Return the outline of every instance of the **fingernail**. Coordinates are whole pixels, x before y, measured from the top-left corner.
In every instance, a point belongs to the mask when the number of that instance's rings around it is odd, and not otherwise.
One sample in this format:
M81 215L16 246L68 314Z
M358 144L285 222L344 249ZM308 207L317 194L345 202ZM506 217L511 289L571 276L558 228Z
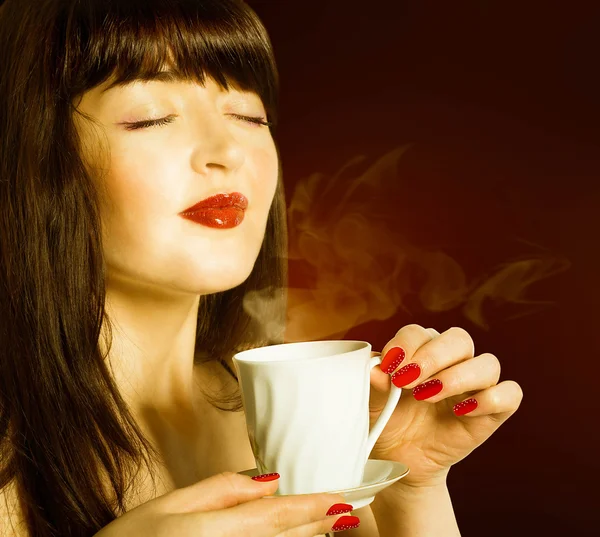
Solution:
M358 528L360 524L360 519L355 516L344 516L338 519L331 529L334 532L352 529Z
M458 416L464 415L476 409L478 405L478 403L475 399L471 398L460 403L456 404L453 408L454 413Z
M420 384L413 388L412 392L415 399L418 400L423 400L434 396L441 392L443 388L442 382L438 379L434 379L427 382Z
M338 503L331 506L331 507L326 514L326 516L337 515L339 514L351 512L353 510L353 506L349 504L342 503Z
M400 347L394 347L389 350L385 355L380 365L380 369L385 373L391 374L400 364L405 358L405 351Z
M280 474L276 473L266 473L268 474L264 474L252 477L253 480L261 482L266 482L275 480L280 478Z
M391 380L396 387L403 387L415 381L420 376L421 372L420 367L416 363L412 363L403 367L391 376Z

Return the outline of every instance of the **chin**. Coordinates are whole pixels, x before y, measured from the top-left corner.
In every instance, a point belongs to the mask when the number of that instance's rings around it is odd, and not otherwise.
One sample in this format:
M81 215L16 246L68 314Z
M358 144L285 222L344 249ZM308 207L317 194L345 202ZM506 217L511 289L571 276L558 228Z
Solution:
M227 291L237 287L246 281L249 277L253 269L253 265L248 267L244 270L240 270L240 266L236 267L233 271L231 266L225 267L220 271L212 275L206 275L203 279L202 289L201 294L212 294ZM210 284L208 289L206 289L208 282Z

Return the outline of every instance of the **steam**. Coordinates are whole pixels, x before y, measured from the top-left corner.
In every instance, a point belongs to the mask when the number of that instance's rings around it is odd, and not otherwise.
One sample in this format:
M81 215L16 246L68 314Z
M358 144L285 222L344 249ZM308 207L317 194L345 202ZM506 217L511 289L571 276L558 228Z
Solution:
M442 312L460 308L465 317L482 328L490 329L483 312L486 305L517 304L520 310L512 318L531 314L552 302L529 300L525 293L533 283L557 275L571 267L568 260L554 256L538 247L536 252L505 263L470 281L458 262L445 252L425 249L412 244L402 235L406 220L395 219L397 201L404 199L397 168L399 160L411 146L407 145L392 150L370 165L362 155L352 159L331 177L317 172L300 181L295 190L288 211L290 273L304 280L301 287L290 287L288 291L287 326L285 330L285 341L301 341L323 339L341 339L352 328L370 321L389 319L399 310L410 313L405 303L408 295L417 296L422 307L430 312ZM269 289L245 297L245 308L256 319L269 319L268 310L279 297ZM276 336L283 333L284 327L275 324L262 325L267 335ZM415 270L425 279L417 289L409 276ZM356 171L360 164L367 169Z

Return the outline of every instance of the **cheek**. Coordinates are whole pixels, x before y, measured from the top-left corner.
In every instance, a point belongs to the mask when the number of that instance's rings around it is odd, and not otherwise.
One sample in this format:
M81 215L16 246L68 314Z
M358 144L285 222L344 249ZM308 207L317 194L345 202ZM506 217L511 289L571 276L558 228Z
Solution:
M148 245L147 238L162 240L161 235L167 232L166 222L173 220L179 206L178 200L182 198L178 189L184 188L183 181L177 181L178 171L174 169L176 160L148 155L143 158L133 158L122 155L115 155L112 160L109 172L105 178L107 197L104 206L104 218L107 238L112 246L122 252L136 245Z
M128 144L114 150L110 164L110 172L107 178L107 186L114 203L114 207L120 215L126 218L130 216L138 218L165 216L171 212L180 210L178 199L185 199L181 195L181 190L185 189L184 175L180 169L182 161L181 157L167 147L132 147Z
M262 210L266 212L265 217L265 222L277 187L278 175L278 157L274 146L257 152L255 159L257 173L256 173L252 189L256 198L260 202Z
M141 208L145 212L151 211L155 208L168 202L168 197L174 196L173 187L177 187L177 182L173 181L174 169L173 160L163 157L159 159L151 154L146 154L137 158L124 156L114 157L111 163L109 176L107 178L107 187L114 202L122 212L127 213L132 211L139 212Z

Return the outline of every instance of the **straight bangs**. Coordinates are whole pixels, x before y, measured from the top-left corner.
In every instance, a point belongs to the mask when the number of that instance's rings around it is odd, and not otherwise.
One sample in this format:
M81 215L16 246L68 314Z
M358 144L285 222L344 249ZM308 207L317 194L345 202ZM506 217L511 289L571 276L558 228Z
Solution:
M164 69L172 70L175 81L194 82L204 85L207 76L212 79L224 90L234 89L255 93L260 97L267 112L267 121L277 124L278 96L278 75L268 34L254 12L243 2L236 0L73 0L64 21L66 28L56 28L57 35L63 36L68 41L49 53L54 58L64 55L59 84L62 100L71 103L85 92L110 80L108 88L127 84L136 80L148 80Z

